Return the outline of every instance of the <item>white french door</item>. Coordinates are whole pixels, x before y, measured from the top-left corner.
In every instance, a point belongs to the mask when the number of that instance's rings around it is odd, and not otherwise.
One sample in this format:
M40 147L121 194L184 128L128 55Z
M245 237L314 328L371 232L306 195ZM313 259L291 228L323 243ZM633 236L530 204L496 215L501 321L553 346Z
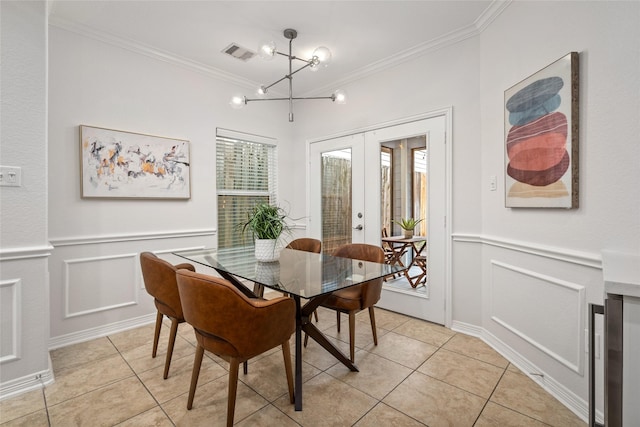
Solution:
M445 304L449 286L448 278L449 236L446 218L449 208L448 150L446 144L446 130L450 117L450 109L431 116L407 123L383 127L347 136L309 143L309 217L310 235L322 239L323 245L331 246L336 239L342 243L348 243L343 235L350 234L351 242L362 242L377 245L381 245L380 184L380 147L383 142L426 135L428 158L428 225L426 254L428 263L427 292L401 291L385 286L378 306L441 324L445 324ZM333 163L342 164L342 179L326 177L333 171ZM351 190L345 191L343 183L349 181ZM338 227L340 236L332 235ZM346 223L336 226L341 221Z
M324 252L330 253L339 246L349 243L360 243L365 242L365 230L367 229L364 200L364 134L358 134L328 140L316 143L310 145L309 153L310 159L310 213L309 217L310 235L322 239Z

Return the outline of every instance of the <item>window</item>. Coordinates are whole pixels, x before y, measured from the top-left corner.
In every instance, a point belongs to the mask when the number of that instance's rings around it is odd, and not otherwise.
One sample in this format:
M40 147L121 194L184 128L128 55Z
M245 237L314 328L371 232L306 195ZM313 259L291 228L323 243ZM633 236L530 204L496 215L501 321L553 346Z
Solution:
M277 148L273 139L231 131L224 129L217 129L216 150L216 169L218 224L218 248L226 248L244 246L253 246L253 241L249 235L243 235L239 226L246 217L246 212L259 203L277 203L276 191L277 187Z

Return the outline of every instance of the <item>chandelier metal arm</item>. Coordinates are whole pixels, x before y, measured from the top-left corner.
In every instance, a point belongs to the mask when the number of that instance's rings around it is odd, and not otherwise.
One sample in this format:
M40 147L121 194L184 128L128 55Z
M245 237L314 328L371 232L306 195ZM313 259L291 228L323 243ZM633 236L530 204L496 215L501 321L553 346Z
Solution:
M275 51L274 53L291 59L292 60L296 60L310 64L314 61L311 60L308 60L294 56L291 56L285 53L279 52L280 51Z
M293 100L329 99L334 102L341 104L345 103L345 96L344 91L338 90L329 96L297 97L293 97L293 75L306 68L311 67L315 69L321 64L326 65L331 58L331 52L326 48L321 46L314 51L312 58L308 60L296 57L292 53L292 45L293 41L297 36L297 31L289 28L283 32L285 38L289 40L289 45L288 54L275 50L275 44L272 42L259 49L270 58L276 54L286 57L288 61L288 74L279 79L267 86L260 86L259 93L262 95L266 94L267 90L284 80L288 80L288 97L270 98L252 98L233 96L231 105L235 108L240 108L249 102L260 101L289 101L289 121L293 123ZM293 67L293 60L300 61L305 64L294 70Z
M267 86L263 86L265 91L277 84L286 79L291 79L292 76L298 72L308 67L312 64L310 60L307 64L288 74L271 84ZM308 61L303 61L306 62Z
M288 98L290 97L270 98L244 98L244 102L246 103L254 101L281 101L298 100L302 100L325 99L329 99L335 102L335 94L330 96L306 97L294 97Z

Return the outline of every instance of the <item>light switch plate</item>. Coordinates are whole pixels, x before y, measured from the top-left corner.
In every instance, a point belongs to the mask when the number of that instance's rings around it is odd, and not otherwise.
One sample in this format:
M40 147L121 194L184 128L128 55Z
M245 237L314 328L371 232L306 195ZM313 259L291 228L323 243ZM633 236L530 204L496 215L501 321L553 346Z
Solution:
M497 189L497 176L493 175L491 175L489 181L489 190L492 191L496 191Z

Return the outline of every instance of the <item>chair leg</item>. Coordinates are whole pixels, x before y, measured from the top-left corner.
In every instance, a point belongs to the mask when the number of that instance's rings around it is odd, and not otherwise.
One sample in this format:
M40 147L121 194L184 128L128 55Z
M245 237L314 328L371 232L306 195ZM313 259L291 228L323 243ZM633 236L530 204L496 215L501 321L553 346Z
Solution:
M171 362L173 350L176 338L179 323L177 319L171 318L172 323L170 333L167 352L165 364L164 374L163 378L167 380Z
M317 310L314 310L314 315L316 323L320 320L318 320L318 315Z
M308 342L308 334L305 333L304 342L304 344L303 344L306 349Z
M355 345L355 312L349 312L349 325L350 347L350 358L351 362L356 362L354 361Z
M289 340L282 344L282 348L284 360L287 381L290 399L290 403L295 403L294 394L293 378L292 369L291 356Z
M157 350L159 339L162 323L163 318L163 314L158 311L157 312L155 327L154 338L152 353L152 358L156 358Z
M204 348L198 345L196 350L192 374L191 382L188 399L187 409L191 411L194 398L196 388L198 380L200 368L204 353Z
M375 314L374 307L369 307L369 312L370 320L374 342L375 345L378 345L377 334L377 330L375 320Z
M239 359L235 358L231 358L230 361L229 377L228 394L227 422L227 427L232 427L233 425L236 398L238 377L239 365Z
M246 375L248 374L248 361L244 361L246 362L243 362L243 374Z
M340 313L341 312L337 311L336 312L337 318L336 316L337 322L337 331L339 334L340 330Z

